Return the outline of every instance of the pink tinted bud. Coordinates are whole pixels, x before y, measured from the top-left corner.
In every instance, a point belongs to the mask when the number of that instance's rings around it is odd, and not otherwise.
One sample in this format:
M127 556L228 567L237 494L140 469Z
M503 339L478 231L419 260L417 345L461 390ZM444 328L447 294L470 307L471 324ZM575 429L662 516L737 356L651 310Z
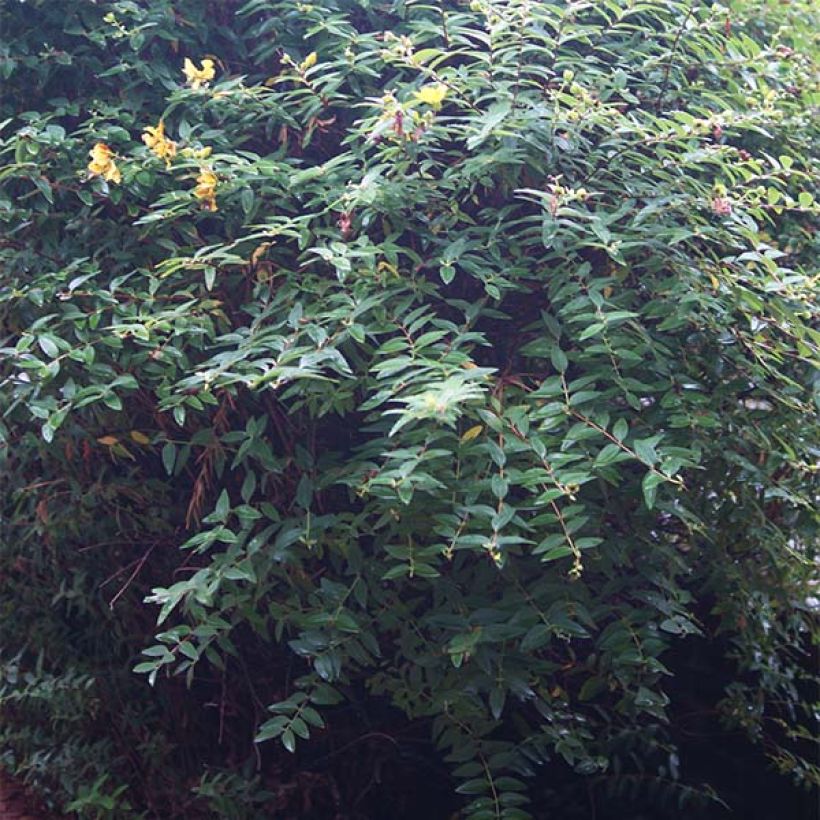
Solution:
M714 213L719 216L729 216L732 212L732 207L730 202L726 197L718 196L712 200L711 206Z

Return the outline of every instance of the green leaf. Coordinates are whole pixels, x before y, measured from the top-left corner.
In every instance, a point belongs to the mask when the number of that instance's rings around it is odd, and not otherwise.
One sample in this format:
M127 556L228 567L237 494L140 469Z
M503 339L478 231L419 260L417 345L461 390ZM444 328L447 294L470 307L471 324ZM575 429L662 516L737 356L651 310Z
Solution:
M492 493L499 499L505 498L507 494L509 485L507 481L503 478L501 474L494 474L491 480Z
M500 687L496 687L491 692L489 698L489 703L490 711L494 719L499 720L503 712L506 698L506 689Z
M650 439L637 439L632 442L632 447L641 461L650 466L658 462L658 456L655 450L655 445L658 439L654 437Z
M216 273L216 268L212 266L206 266L204 269L204 279L206 290L211 291L215 283Z
M39 346L45 355L51 358L56 358L59 354L59 348L53 338L53 337L46 335L40 335L37 340Z
M556 370L561 373L565 372L568 366L568 360L566 355L558 346L553 346L551 354L551 361Z
M296 748L296 742L294 732L290 729L285 729L281 735L281 742L284 748L289 752L294 753Z
M215 520L222 522L226 521L230 510L230 499L227 490L223 489L218 498L215 509Z
M654 507L657 494L657 486L663 482L663 478L656 473L650 472L644 476L642 483L642 490L645 504L648 509L652 509Z
M168 475L173 475L177 452L176 447L173 443L168 442L163 447L161 453L161 457L164 469Z

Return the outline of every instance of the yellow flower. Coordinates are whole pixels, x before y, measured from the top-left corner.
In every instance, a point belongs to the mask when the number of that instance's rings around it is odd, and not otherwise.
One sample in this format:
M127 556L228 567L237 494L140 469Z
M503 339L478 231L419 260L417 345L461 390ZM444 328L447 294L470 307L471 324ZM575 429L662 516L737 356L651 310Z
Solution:
M146 146L158 157L165 160L167 167L170 167L171 161L176 155L177 151L177 147L175 142L165 137L164 128L164 124L161 120L156 127L146 127L142 135L142 139Z
M318 57L316 52L311 52L302 62L299 67L301 72L303 72L315 65L317 61Z
M197 185L194 190L194 195L208 211L217 211L216 196L216 187L218 183L217 177L210 168L202 167L197 178Z
M435 110L439 110L447 94L448 88L444 85L440 83L436 84L423 86L420 90L416 91L415 95L418 101L429 105Z
M195 64L187 57L184 62L183 71L190 86L194 89L198 89L203 85L214 79L215 74L214 61L208 58L201 60L202 68L197 68Z
M142 136L142 140L148 148L153 150L157 145L165 140L164 129L164 123L160 120L156 127L151 127L149 126L144 129Z
M97 142L93 147L89 153L91 160L86 168L91 176L101 176L107 181L117 184L121 182L121 174L113 158L115 154L110 147L103 143Z

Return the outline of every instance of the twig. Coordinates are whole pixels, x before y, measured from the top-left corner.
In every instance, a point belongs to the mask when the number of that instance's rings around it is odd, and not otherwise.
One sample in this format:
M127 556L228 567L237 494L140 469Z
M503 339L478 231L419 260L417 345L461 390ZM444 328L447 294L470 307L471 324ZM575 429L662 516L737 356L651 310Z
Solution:
M110 601L109 604L109 608L113 610L115 604L118 600L125 592L134 580L155 548L157 542L154 542L137 563L137 565L125 583Z
M666 64L663 82L655 107L656 111L660 110L662 102L668 87L673 59L676 52L684 30L695 9L695 0L691 0L686 14L679 28L672 46L669 58Z

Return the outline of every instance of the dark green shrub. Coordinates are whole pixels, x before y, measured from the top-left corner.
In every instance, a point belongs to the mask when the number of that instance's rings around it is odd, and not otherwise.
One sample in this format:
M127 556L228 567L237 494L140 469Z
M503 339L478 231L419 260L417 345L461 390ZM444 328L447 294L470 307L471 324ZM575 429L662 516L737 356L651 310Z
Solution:
M719 692L698 703L728 730L739 728L797 783L817 783L813 743L816 417L811 388L816 384L816 73L808 3L772 10L667 2L329 2L6 2L0 5L2 99L0 283L4 459L0 642L32 679L5 679L2 721L10 767L27 776L57 805L90 816L259 816L364 811L374 779L347 795L341 747L365 757L365 741L402 714L414 741L430 735L447 762L471 819L543 816L580 777L674 810L717 795L680 772L676 687L706 657ZM276 753L256 739L301 755L315 743L337 766L309 807L273 785L316 773L316 760ZM527 785L549 760L562 779L528 808ZM49 687L50 718L38 717L31 687ZM34 763L45 750L61 763L40 776Z

